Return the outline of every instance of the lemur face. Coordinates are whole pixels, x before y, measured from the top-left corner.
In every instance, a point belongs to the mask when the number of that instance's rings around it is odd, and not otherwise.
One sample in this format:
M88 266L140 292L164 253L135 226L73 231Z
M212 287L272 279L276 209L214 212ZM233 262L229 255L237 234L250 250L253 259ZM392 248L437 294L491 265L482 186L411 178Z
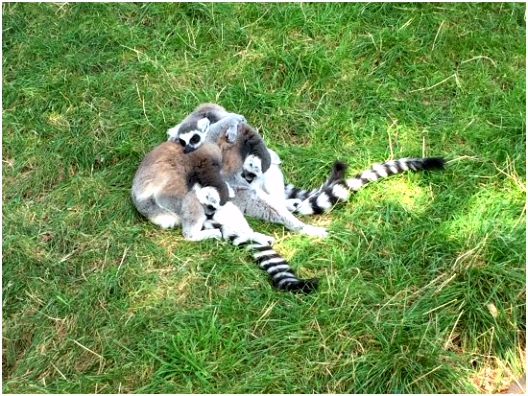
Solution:
M196 150L205 140L210 123L210 122L207 118L203 118L194 123L189 123L181 124L168 130L169 140L177 141L184 148L183 152L186 154L190 153Z
M249 184L256 178L260 177L262 174L262 162L260 158L254 155L250 155L244 160L243 167L242 176Z
M205 133L195 130L189 131L179 135L178 142L184 148L183 152L186 154L190 153L196 150L202 143L205 137Z
M197 184L194 188L197 197L200 203L203 207L205 214L208 219L212 218L220 206L221 201L219 192L216 188L208 186L209 187L202 187Z

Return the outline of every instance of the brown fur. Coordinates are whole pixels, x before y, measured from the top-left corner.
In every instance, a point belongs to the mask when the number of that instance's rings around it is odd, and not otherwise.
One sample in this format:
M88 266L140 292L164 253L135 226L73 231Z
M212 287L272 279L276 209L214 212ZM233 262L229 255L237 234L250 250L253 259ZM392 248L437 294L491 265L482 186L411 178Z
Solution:
M188 154L184 154L182 146L173 142L164 142L148 153L140 164L133 183L133 190L140 191L149 191L168 192L177 196L182 196L188 192L194 183L200 183L203 187L208 186L215 187L219 190L223 205L228 198L228 191L220 175L222 159L221 150L214 144L206 142L197 150Z
M220 136L217 143L221 150L223 159L222 167L225 178L229 178L234 173L241 172L243 163L246 157L251 154L256 155L262 159L262 171L264 172L269 168L271 161L270 155L260 135L246 123L240 123L238 126L237 137L233 143L229 143L225 135Z

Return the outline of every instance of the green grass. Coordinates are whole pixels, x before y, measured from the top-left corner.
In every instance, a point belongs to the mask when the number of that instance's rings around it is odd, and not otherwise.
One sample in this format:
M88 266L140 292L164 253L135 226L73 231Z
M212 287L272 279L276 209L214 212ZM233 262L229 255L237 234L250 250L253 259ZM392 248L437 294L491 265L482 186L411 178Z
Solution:
M3 3L3 33L2 245L3 391L7 393L195 393L449 393L498 391L525 370L526 314L526 242L525 4L489 4L200 3L159 4ZM330 226L331 236L323 241L293 234L278 226L250 220L255 229L276 236L276 247L303 276L320 276L321 289L309 297L276 292L248 255L221 241L185 242L179 230L161 231L138 216L129 198L132 177L145 152L166 139L165 132L201 102L214 101L245 116L281 156L286 179L306 188L321 183L334 159L348 161L351 173L383 160L405 156L442 155L450 160L445 172L402 175L371 185L327 215L306 219L310 223Z

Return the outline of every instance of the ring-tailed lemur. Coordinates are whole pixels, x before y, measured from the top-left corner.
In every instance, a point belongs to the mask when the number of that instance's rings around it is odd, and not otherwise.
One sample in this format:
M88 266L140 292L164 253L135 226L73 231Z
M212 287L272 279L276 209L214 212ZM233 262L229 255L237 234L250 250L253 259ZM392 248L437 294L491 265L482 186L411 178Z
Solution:
M268 273L271 278L272 285L280 290L295 292L309 293L317 289L318 283L318 278L306 279L299 279L295 274L293 270L285 259L270 246L273 242L273 238L267 236L253 231L247 222L240 210L232 202L228 202L218 209L211 220L206 221L204 227L215 227L220 228L223 238L231 240L237 246L247 244L247 250L257 262L260 268ZM257 243L248 243L252 241Z
M328 234L325 228L309 225L296 218L287 208L284 202L283 192L277 197L260 188L261 177L273 166L271 156L260 135L246 123L239 123L235 142L228 142L226 135L221 135L217 142L222 151L223 161L222 172L226 181L233 189L235 193L232 202L245 214L269 222L282 224L291 230L313 236L324 237ZM284 191L283 185L280 190Z
M167 133L169 141L177 142L184 147L184 153L189 153L197 149L201 144L207 140L212 142L216 142L220 135L225 132L227 136L228 141L234 141L237 131L237 125L241 122L246 122L245 117L241 115L227 112L223 107L213 103L205 103L200 105L179 124L169 129Z
M228 201L230 193L229 188L220 174L222 159L220 150L216 145L209 143L204 144L200 149L188 154L183 153L183 147L173 142L165 142L155 148L146 155L136 172L133 182L131 194L133 202L139 213L146 217L153 223L165 229L182 224L183 236L187 239L197 241L210 238L221 238L220 230L202 230L204 221L209 217L213 216L216 210Z
M350 192L355 193L364 186L369 183L390 176L409 171L416 171L443 169L445 164L445 159L441 157L427 157L423 158L403 158L372 165L370 169L365 170L348 179L343 178L347 168L347 165L339 161L335 162L331 173L326 182L320 188L313 190L304 190L297 188L291 184L286 185L284 191L285 199L290 200L296 200L290 209L295 213L306 215L319 214L329 209L338 202L346 202L350 196Z

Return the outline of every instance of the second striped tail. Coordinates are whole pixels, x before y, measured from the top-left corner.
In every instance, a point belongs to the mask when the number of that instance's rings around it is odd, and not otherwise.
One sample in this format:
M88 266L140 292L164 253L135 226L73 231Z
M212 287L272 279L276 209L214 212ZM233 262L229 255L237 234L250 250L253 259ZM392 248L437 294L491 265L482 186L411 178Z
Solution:
M309 293L316 290L318 286L318 278L306 279L299 279L295 274L293 270L284 258L279 255L270 245L256 244L249 244L246 249L255 259L262 270L266 271L271 278L272 285L279 290L301 293Z

